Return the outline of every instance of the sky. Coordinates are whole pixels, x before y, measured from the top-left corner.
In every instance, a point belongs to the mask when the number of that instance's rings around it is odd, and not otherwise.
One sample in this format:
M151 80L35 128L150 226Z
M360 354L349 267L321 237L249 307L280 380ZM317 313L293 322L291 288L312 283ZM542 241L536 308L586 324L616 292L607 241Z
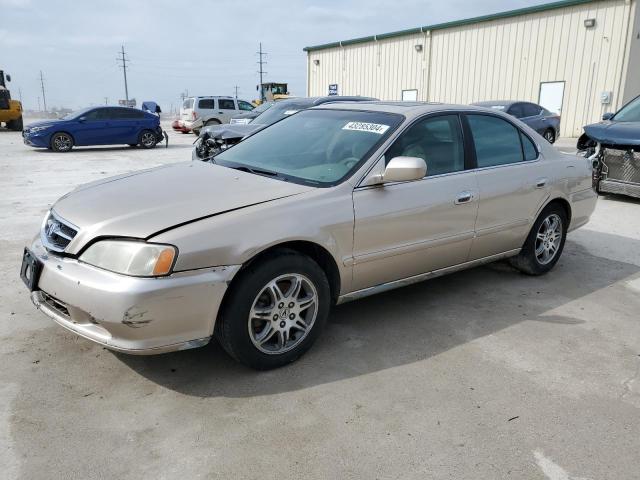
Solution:
M250 101L257 98L258 70L258 46L261 41L266 54L265 81L286 82L292 95L304 96L306 81L306 54L302 49L307 46L411 28L546 3L542 0L349 0L291 0L287 1L225 0L168 1L164 0L0 0L0 68L13 77L9 86L13 98L18 98L21 90L24 109L37 109L41 93L40 70L43 74L47 107L76 108L107 103L114 104L125 96L123 75L116 59L123 44L129 60L127 74L130 99L158 101L165 112L179 107L181 93L192 95L232 95L238 85L238 97Z

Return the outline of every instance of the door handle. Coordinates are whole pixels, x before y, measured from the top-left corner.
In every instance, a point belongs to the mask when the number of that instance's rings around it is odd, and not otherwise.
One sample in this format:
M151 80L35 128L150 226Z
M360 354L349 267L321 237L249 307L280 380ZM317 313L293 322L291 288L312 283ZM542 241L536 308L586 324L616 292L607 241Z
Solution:
M546 178L541 178L536 181L536 188L543 188L546 186L548 179Z
M473 192L469 191L465 191L458 194L454 203L457 205L462 204L468 203L473 200L474 197Z

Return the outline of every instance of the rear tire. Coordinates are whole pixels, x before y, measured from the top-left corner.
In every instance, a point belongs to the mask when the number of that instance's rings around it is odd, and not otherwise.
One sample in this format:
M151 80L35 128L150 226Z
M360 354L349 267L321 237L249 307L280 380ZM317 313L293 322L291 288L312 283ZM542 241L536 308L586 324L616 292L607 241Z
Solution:
M544 132L543 137L551 144L555 143L556 137L555 131L552 129L548 129Z
M205 126L220 125L221 125L221 122L215 119L209 119L205 124Z
M295 361L309 349L320 334L326 322L330 307L330 290L327 278L322 269L310 258L284 248L248 267L239 273L234 281L221 309L216 323L215 334L220 344L230 356L249 367L260 370L276 368Z
M543 210L534 224L521 251L517 256L510 259L510 264L523 273L535 276L545 274L553 268L561 256L564 247L568 225L567 215L563 207L556 203L552 203Z
M143 148L148 149L154 148L157 144L157 140L156 136L153 131L149 130L143 130L140 135L139 141L139 145Z
M73 147L74 143L73 138L68 134L63 132L59 132L54 134L51 139L51 149L56 152L62 153L70 151Z

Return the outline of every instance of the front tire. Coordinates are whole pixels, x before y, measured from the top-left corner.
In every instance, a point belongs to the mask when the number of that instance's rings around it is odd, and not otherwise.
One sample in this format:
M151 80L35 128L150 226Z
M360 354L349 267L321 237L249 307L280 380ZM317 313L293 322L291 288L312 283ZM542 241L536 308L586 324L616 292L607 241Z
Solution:
M53 135L51 139L51 149L56 152L60 152L61 153L70 151L73 147L74 143L73 138L68 133L60 132Z
M10 121L6 124L7 128L13 131L22 131L23 129L23 120L22 116L17 119Z
M155 147L157 143L157 138L153 131L149 130L144 130L140 135L139 145L146 149L150 149Z
M561 205L552 203L544 209L535 222L520 253L509 261L515 268L528 275L543 275L552 269L560 258L564 247L568 225L567 214Z
M330 308L330 288L324 271L311 259L291 250L281 250L261 261L251 265L239 274L234 281L216 322L216 336L222 346L233 358L254 369L265 370L280 367L296 360L312 346L324 327Z
M544 132L543 137L551 144L553 144L554 143L556 139L556 135L554 130L552 129L548 129Z

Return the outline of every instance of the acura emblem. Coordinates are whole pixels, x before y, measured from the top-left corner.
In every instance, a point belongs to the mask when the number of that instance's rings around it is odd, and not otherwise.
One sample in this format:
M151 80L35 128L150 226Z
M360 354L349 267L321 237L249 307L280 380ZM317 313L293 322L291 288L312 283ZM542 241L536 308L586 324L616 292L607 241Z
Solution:
M57 223L53 223L53 222L49 224L46 231L48 237L51 237L58 231L59 227Z

